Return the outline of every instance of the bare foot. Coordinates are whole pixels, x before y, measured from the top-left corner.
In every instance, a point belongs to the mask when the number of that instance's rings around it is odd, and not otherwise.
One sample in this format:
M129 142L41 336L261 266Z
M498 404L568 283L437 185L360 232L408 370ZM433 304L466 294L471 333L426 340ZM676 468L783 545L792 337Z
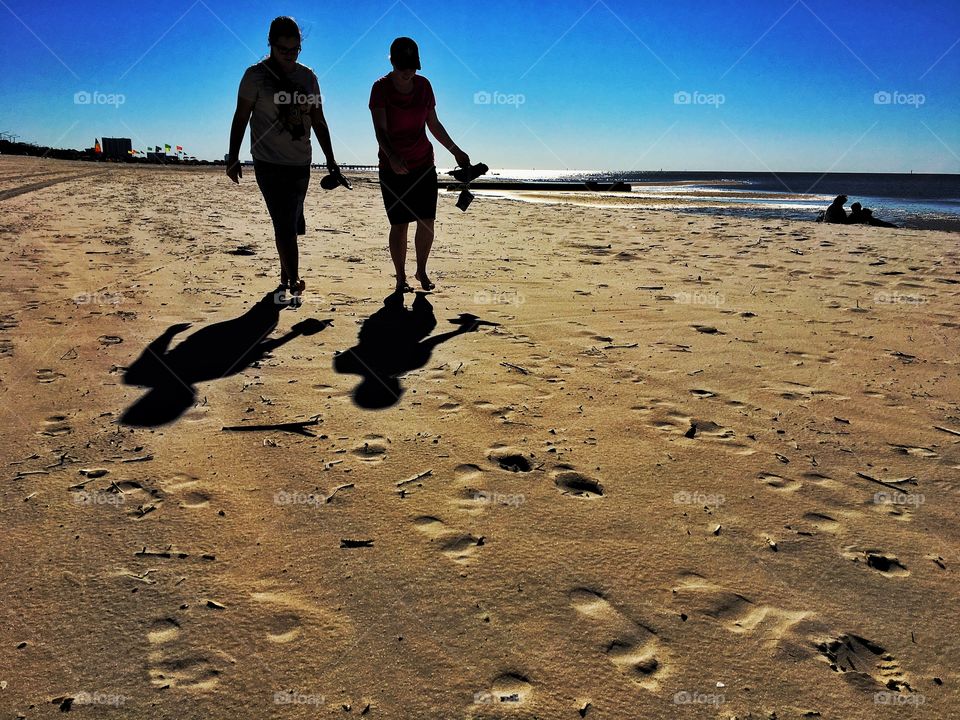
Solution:
M434 283L430 281L425 271L419 272L419 271L415 274L415 278L420 282L423 289L426 290L430 290L434 289L435 285Z

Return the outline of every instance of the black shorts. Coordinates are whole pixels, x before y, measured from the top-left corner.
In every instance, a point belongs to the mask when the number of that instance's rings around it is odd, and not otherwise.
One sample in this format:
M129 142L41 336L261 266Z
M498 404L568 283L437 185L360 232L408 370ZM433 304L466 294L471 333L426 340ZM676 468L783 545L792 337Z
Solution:
M438 184L436 167L432 165L411 170L406 175L398 175L388 167L380 167L379 172L380 186L387 215L391 225L405 224L420 219L435 219L436 215Z
M292 236L305 234L305 223L303 213L303 207L310 177L310 165L292 166L277 164L254 159L254 165L256 180L263 196L273 223L275 234L278 238L288 238Z

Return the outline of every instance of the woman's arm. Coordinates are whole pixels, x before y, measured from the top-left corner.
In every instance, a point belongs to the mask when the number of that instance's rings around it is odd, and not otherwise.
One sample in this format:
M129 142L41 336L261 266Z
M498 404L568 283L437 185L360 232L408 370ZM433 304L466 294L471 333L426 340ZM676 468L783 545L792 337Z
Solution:
M409 172L404 160L397 155L393 150L389 140L387 129L387 120L386 109L382 107L374 107L371 110L376 137L380 148L386 156L394 173L399 174L406 174Z
M338 167L334 157L329 129L326 122L321 103L318 102L311 111L311 123L315 134L326 159L326 165L329 171L333 171Z
M249 120L253 110L254 102L242 98L238 98L236 109L231 126L228 157L226 169L227 176L234 182L239 184L239 177L242 177L242 170L239 161L239 153Z
M460 167L468 167L470 164L469 156L452 140L444 127L439 120L434 106L429 111L426 123L431 132L438 141L453 154L456 161Z

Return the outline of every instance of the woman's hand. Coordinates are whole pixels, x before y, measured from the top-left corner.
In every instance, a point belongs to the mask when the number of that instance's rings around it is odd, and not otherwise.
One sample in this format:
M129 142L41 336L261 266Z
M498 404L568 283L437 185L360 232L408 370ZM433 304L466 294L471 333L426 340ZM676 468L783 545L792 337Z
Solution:
M470 166L470 159L468 155L463 151L458 148L451 152L453 152L454 157L459 167L466 168Z
M392 170L395 174L404 175L409 173L409 170L404 160L396 155L390 155L388 158Z
M239 184L239 178L242 177L242 166L238 159L228 159L226 166L226 174L234 183Z

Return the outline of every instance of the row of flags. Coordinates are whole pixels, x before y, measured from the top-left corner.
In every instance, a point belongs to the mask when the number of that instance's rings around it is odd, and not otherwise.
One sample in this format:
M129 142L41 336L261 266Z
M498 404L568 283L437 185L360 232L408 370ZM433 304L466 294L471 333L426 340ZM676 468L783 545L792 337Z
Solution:
M133 149L127 151L132 156L145 155L151 151L149 148L145 151ZM94 152L98 154L102 153L102 148L99 139L95 139ZM163 149L165 154L169 154L173 147L169 144L164 144ZM183 147L179 145L175 145L176 153L179 156L183 154ZM155 145L152 152L157 153L161 153L161 147Z

